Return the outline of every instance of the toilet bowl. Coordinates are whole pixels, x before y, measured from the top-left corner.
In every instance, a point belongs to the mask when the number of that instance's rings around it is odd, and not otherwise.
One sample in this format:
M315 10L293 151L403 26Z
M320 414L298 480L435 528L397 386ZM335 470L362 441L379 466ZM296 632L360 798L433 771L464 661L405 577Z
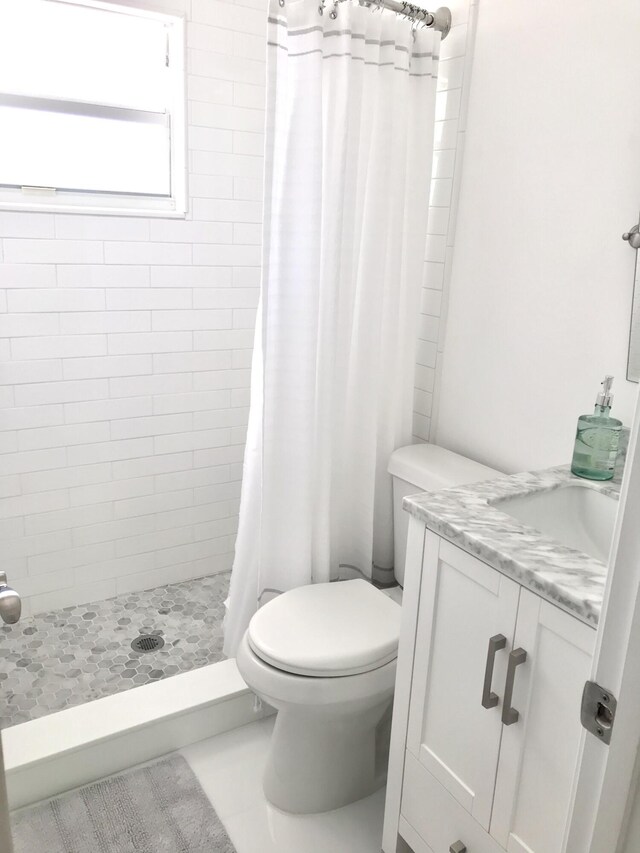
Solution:
M305 586L285 592L262 607L252 619L236 654L237 667L250 688L278 711L264 778L264 792L269 802L287 813L314 813L338 808L372 793L385 782L401 607L363 579ZM408 517L402 510L403 496L436 490L499 476L499 472L437 446L426 444L400 448L390 458L389 473L393 475L394 503L395 572L398 582L403 585Z
M264 778L264 794L274 806L291 813L313 813L338 808L375 792L385 781L401 607L363 579L342 582L301 587L285 593L268 603L254 616L238 650L236 660L239 671L255 693L278 711Z

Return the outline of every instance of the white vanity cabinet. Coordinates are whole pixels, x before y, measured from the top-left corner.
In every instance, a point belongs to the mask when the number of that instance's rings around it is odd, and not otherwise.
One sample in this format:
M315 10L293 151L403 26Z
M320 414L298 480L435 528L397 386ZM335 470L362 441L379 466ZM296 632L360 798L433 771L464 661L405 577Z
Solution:
M589 676L596 635L595 630L469 554L427 530L419 586L419 601L412 630L405 626L400 655L412 654L412 662L399 660L396 718L394 722L384 853L395 853L398 831L417 853L561 853L579 750L584 731L579 721L582 690ZM419 565L407 570L420 576Z

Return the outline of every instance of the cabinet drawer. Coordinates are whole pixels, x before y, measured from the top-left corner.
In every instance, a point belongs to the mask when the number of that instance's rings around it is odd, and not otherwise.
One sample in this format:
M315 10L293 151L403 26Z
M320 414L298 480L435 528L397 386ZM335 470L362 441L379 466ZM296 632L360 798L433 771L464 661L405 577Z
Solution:
M433 853L449 853L451 845L461 840L467 848L467 853L505 853L502 849L475 820L407 750L405 757L405 768L402 794L401 815L418 833Z

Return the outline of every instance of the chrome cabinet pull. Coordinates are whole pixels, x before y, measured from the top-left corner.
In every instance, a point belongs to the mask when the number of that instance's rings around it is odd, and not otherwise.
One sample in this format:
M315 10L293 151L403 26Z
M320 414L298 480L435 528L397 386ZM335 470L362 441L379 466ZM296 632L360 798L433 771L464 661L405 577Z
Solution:
M462 841L458 841L451 845L449 849L449 853L467 853L467 848Z
M527 652L522 648L518 648L510 653L509 657L507 674L505 686L504 701L502 716L502 721L504 725L508 726L518 721L519 717L519 713L516 709L512 707L512 699L516 668L525 662L527 658Z
M501 633L490 637L488 647L482 697L482 706L486 709L490 709L497 706L499 699L498 695L491 691L495 658L497 652L505 648L506 644L506 638Z

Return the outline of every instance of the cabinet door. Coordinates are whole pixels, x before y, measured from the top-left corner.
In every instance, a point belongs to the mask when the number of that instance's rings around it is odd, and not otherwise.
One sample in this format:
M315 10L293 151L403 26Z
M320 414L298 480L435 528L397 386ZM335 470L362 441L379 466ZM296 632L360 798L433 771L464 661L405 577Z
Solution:
M521 594L514 646L527 652L526 661L515 670L512 706L518 711L518 721L504 727L496 784L496 791L491 824L491 834L510 853L561 853L580 746L585 733L580 724L581 698L585 682L589 677L597 631L524 589Z
M407 742L407 748L415 757L486 830L489 826L502 729L501 716L502 686L505 682L507 657L512 647L520 586L490 567L428 531L426 535ZM498 695L497 704L488 708L483 706L484 685L490 638L501 634L506 640L504 647L496 651L491 690Z

